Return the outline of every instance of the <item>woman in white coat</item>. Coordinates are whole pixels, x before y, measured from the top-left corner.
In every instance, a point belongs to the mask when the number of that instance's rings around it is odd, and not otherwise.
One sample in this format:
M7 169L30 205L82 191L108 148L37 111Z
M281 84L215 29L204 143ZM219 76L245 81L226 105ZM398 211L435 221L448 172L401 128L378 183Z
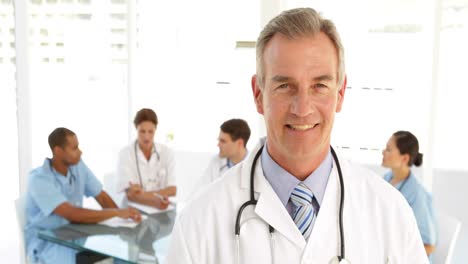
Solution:
M328 263L340 256L352 263L427 263L415 220L410 208L401 195L379 177L369 171L350 164L338 157L330 147L330 138L335 113L341 111L346 85L343 50L336 28L331 21L323 19L314 9L300 8L283 12L267 24L257 40L257 73L252 79L252 88L257 111L265 117L267 138L252 151L247 160L227 172L223 178L212 185L196 199L192 201L180 215L174 227L166 263ZM246 206L239 217L240 230L236 225L239 210L245 202L254 199L251 205ZM254 183L251 188L251 171ZM341 181L338 172L341 167Z
M138 135L137 139L121 150L118 157L117 168L117 184L116 191L125 193L129 201L164 209L168 207L169 202L167 196L176 196L175 161L173 151L163 144L154 143L154 137L158 122L156 113L152 109L144 108L137 112L134 121L135 128L137 129Z

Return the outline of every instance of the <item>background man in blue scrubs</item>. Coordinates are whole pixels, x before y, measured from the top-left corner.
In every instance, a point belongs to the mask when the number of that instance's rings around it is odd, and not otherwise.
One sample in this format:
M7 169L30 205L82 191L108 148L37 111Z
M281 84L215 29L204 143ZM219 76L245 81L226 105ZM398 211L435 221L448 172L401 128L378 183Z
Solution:
M28 257L34 263L75 263L75 250L39 239L38 232L45 229L54 229L71 222L76 223L93 224L116 216L127 219L132 219L139 222L141 218L140 212L132 208L119 209L107 193L102 190L102 185L81 159L81 151L78 146L78 140L74 132L66 128L61 127L54 130L49 136L48 141L53 154L53 159L46 158L43 165L31 171L28 184L28 192L26 198L26 215L25 238ZM94 198L105 210L92 210L82 208L83 195Z

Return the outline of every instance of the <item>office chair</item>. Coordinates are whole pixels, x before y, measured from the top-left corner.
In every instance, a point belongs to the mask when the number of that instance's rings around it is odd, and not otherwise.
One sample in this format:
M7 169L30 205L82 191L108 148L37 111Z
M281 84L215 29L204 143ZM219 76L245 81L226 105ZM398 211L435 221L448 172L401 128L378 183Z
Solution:
M21 196L14 201L15 205L16 213L18 224L20 240L20 263L23 264L28 264L29 262L27 258L25 249L24 232L24 227L26 223L25 214L25 197Z
M461 222L457 219L451 216L447 215L442 212L436 212L437 229L438 233L438 239L435 251L432 255L434 264L450 264L452 259L453 253L461 228Z

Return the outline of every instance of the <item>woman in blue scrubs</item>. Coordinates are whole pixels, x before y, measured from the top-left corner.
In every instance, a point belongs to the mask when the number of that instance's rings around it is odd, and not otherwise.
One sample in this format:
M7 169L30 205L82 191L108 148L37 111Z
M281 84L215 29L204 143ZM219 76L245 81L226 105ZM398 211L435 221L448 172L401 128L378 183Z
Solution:
M383 151L382 167L383 166L392 170L385 174L384 179L398 189L406 199L413 210L426 252L428 256L434 251L436 243L436 227L435 218L431 194L427 192L423 186L411 171L411 165L419 166L422 164L423 156L419 151L419 144L417 138L411 133L407 131L397 131L388 141L386 147Z

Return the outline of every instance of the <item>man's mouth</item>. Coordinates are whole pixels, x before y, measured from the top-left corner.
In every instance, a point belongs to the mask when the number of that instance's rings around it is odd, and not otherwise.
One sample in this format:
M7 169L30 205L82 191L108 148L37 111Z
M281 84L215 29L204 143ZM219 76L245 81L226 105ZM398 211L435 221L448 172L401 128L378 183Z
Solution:
M313 128L319 124L313 124L315 125L309 124L303 124L297 125L287 124L289 125L285 125L289 128L294 130L303 131Z

